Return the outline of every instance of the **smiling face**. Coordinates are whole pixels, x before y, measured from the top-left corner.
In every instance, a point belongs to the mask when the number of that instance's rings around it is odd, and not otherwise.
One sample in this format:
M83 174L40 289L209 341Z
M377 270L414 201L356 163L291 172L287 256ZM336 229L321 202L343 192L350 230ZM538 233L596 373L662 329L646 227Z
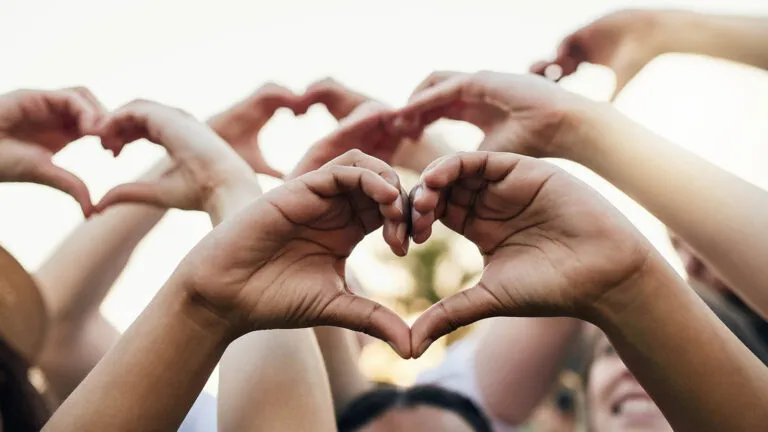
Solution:
M593 358L589 371L589 380L587 384L587 402L589 419L592 425L592 430L598 432L672 432L672 429L659 409L636 380L616 353L605 335L600 332L594 345Z

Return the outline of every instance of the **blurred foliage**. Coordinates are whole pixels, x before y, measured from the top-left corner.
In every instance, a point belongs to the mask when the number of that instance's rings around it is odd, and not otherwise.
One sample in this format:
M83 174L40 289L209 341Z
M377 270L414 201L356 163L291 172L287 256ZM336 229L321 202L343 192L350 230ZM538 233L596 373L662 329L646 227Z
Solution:
M479 271L467 271L462 269L459 273L459 278L448 287L438 285L438 274L441 264L451 259L452 243L455 234L436 229L432 237L423 245L411 248L407 256L403 258L393 258L392 254L382 252L377 255L380 260L404 267L413 279L413 288L411 292L393 298L396 304L410 315L417 315L439 301L442 297L440 293L444 295L451 295L457 292L478 275ZM469 327L461 328L446 336L446 341L448 345L464 337L469 331Z

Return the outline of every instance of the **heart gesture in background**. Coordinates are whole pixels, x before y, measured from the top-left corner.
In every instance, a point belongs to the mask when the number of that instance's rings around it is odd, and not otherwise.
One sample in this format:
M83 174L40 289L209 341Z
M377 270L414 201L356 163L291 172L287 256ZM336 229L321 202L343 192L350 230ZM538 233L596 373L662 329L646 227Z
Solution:
M108 114L102 105L89 90L82 88L72 88L54 91L32 90L20 90L0 96L0 150L2 154L0 161L0 181L9 182L30 182L42 184L62 191L72 196L79 204L86 218L92 213L93 207L88 189L80 178L68 171L53 164L51 158L68 144L85 136L97 134L100 123Z

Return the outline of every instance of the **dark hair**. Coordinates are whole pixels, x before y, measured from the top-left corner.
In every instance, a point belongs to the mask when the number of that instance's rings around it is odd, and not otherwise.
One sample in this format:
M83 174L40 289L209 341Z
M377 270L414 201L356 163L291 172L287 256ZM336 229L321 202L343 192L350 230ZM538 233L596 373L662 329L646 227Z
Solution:
M0 337L0 408L3 430L16 432L39 431L47 420L50 413L42 397L29 380L29 369L30 365Z
M337 416L337 424L339 432L352 432L364 426L392 409L422 406L429 406L444 409L456 414L469 424L475 432L491 432L490 422L478 407L469 399L455 392L434 385L423 385L407 388L403 388L387 385L378 385L378 387L358 397L348 404Z

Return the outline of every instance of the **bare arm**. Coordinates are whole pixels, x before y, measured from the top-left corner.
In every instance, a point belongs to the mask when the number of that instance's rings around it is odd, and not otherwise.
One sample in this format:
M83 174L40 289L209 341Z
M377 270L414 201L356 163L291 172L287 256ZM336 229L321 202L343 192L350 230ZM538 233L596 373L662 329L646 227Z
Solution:
M332 430L335 422L328 378L323 367L322 358L312 329L292 329L288 330L269 330L249 333L231 344L221 360L218 393L219 428L223 431L321 430Z
M607 335L619 354L638 381L659 406L675 431L764 430L768 425L768 412L764 408L768 402L768 370L727 328L689 287L675 275L673 270L659 259L655 270L644 272L649 276L638 278L629 292L621 292L624 288L609 293L597 303L593 320Z
M56 395L62 400L67 397L118 339L119 333L99 312L99 307L113 285L124 269L137 245L160 220L165 213L165 209L139 204L127 204L108 209L103 214L92 217L73 231L35 274L45 299L52 323L40 361L40 365L50 382ZM168 162L163 160L142 177L149 180L166 170Z
M592 169L636 200L690 244L744 300L764 316L768 317L768 277L765 264L768 260L768 245L757 233L763 232L768 215L768 193L643 128L605 105L585 113L589 125L580 145L563 150L565 156Z
M662 52L675 52L699 54L726 59L754 66L763 69L768 69L768 18L760 17L747 17L704 14L682 11L664 11L659 13L659 18L664 35L662 46Z
M572 341L581 329L581 321L570 318L507 318L493 320L482 335L477 347L475 373L480 391L487 408L493 417L511 425L518 425L524 423L542 399L551 391L562 366L562 362Z

